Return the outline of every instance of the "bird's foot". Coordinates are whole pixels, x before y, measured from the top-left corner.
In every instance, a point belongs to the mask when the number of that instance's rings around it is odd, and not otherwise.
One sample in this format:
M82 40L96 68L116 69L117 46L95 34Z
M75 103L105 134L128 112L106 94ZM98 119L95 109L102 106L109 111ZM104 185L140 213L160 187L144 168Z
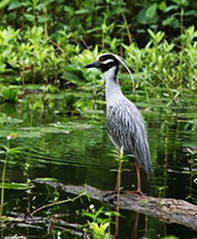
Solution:
M138 195L145 196L145 195L142 191L138 189L139 190L133 191L126 190L125 193L125 194L130 195L128 194L133 194Z

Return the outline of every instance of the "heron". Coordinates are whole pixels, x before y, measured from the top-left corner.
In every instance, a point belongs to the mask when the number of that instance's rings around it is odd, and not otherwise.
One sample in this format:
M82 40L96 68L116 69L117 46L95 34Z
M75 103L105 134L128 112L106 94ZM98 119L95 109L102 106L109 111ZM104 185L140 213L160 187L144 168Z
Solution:
M140 194L143 195L141 186L140 173L140 166L149 176L153 174L153 170L149 148L148 139L145 123L141 114L137 107L128 99L123 95L118 79L118 75L119 65L121 64L130 72L123 58L117 55L109 53L105 53L98 56L97 60L84 66L84 68L96 68L100 69L103 73L108 72L104 74L105 82L105 92L106 106L107 124L107 128L108 134L111 140L119 154L123 148L124 154L129 155L133 155L135 159L137 178L137 190L130 193ZM120 167L119 163L117 167ZM118 181L119 174L117 178Z

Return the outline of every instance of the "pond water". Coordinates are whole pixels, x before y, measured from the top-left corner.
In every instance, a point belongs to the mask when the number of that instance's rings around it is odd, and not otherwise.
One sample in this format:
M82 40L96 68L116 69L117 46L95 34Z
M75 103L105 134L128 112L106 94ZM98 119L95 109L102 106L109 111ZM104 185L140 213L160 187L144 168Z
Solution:
M10 147L22 147L20 153L9 156L6 172L6 181L12 189L5 189L5 201L4 214L16 218L43 205L47 204L55 200L61 200L69 196L60 190L44 185L35 184L31 190L19 190L25 183L40 178L47 178L65 184L78 185L87 184L102 190L111 190L115 187L117 163L111 154L114 148L107 134L105 116L105 108L101 106L98 110L70 116L61 113L66 112L66 94L61 98L50 97L49 102L43 102L39 107L38 103L43 97L36 95L32 95L16 104L6 103L0 106L0 121L1 125L0 136L0 142L1 146L9 144L6 138L12 132L18 134L17 140L10 140ZM191 107L191 103L186 102L168 107L165 99L153 99L148 103L144 104L136 102L142 113L147 125L151 155L155 174L155 185L147 179L145 173L141 172L143 191L152 196L159 197L159 193L162 197L186 199L191 202L196 203L197 187L195 183L196 173L196 167L194 163L192 175L190 170L191 166L191 156L186 149L196 150L197 134L197 108ZM75 225L85 223L85 218L80 218L79 213L83 209L87 209L92 202L97 210L103 205L95 201L88 202L85 198L83 202L79 201L62 205L57 208L56 212L61 214L61 219L68 223L68 226L54 226L54 234L62 236L58 238L82 238L77 235ZM146 230L151 238L158 238L168 235L174 235L180 238L197 238L197 231L180 225L170 224L165 224L157 219L149 217L146 223L145 216L141 214L138 221L137 238L142 238ZM48 223L42 223L35 225L9 221L5 226L2 236L16 236L16 238L52 238ZM119 238L131 238L137 214L131 211L122 210L119 231ZM136 186L136 175L134 162L128 161L123 163L122 182L124 189L133 190ZM39 213L38 216L49 217L53 211L46 208L45 212ZM0 171L2 173L5 155L0 153ZM114 210L104 204L105 210ZM11 182L20 183L14 187Z

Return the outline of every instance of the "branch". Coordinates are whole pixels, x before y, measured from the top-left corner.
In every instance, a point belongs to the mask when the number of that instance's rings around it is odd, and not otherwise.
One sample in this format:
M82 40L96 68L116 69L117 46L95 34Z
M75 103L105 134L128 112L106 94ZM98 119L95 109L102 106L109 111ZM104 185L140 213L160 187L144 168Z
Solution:
M197 230L197 206L182 200L171 198L156 198L149 196L143 196L139 195L131 194L130 195L122 193L120 197L120 209L124 209L142 213L143 214L147 214L152 217L155 217L167 223L175 223L180 224ZM70 193L76 195L80 195L82 191L86 191L90 196L93 199L110 204L111 206L116 207L117 201L117 194L109 191L102 191L91 186L84 186L66 185L56 182L47 181L35 180L36 183L49 185L54 188L58 187L65 192Z

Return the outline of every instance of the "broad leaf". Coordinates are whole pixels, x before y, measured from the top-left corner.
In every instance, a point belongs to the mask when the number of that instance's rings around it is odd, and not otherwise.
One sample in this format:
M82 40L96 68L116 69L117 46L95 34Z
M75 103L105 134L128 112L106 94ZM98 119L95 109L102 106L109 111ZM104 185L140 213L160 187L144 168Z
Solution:
M155 3L151 5L146 11L146 16L149 18L153 18L155 16L157 8L157 4Z
M22 3L18 1L14 1L16 2L11 2L11 3L8 8L8 10L13 10L22 6Z

